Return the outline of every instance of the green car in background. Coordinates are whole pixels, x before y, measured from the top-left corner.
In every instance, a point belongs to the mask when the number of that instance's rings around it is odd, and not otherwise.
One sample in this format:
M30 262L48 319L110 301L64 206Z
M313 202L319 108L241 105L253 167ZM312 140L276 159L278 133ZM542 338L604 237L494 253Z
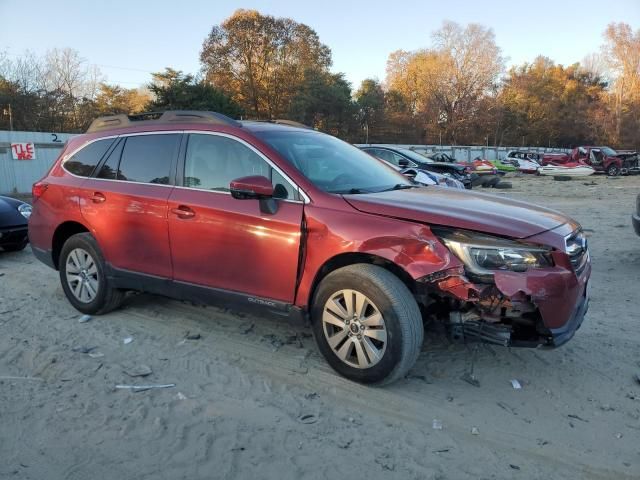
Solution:
M504 163L499 160L490 160L489 162L494 165L496 169L500 172L517 172L518 170L516 167L510 164Z

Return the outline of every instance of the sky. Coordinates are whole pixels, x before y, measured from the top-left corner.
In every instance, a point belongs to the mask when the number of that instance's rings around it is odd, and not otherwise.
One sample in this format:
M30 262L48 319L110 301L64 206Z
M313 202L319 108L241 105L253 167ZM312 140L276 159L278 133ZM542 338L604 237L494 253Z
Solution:
M559 63L571 64L600 49L603 31L610 22L627 22L636 30L640 28L640 0L425 0L421 1L339 0L254 0L238 1L216 0L113 0L109 1L91 0L0 0L0 49L13 59L28 50L42 55L49 49L71 47L90 63L97 65L109 82L132 88L149 82L151 72L161 71L168 66L191 74L200 71L199 55L202 45L212 26L220 23L238 8L255 9L265 14L290 17L311 27L318 33L320 40L332 49L333 72L343 72L356 89L364 78L384 79L388 54L398 49L413 50L430 46L432 32L440 27L445 19L462 24L479 23L492 28L509 65L530 62L541 53Z

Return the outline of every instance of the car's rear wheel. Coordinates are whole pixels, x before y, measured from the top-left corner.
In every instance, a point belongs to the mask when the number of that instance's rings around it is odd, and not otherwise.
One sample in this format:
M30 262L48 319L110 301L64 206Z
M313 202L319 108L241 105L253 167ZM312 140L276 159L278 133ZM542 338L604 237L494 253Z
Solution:
M327 275L318 286L312 307L312 322L314 334L320 350L333 368L339 373L352 380L364 383L387 384L406 375L417 359L423 342L424 330L420 311L416 302L406 285L392 273L381 267L367 264L357 264L341 268Z
M118 307L124 298L124 292L112 287L105 273L105 265L104 258L93 236L88 233L82 233L71 236L62 247L59 263L60 277L63 289L70 303L77 309L83 313L90 314L99 314L106 313Z

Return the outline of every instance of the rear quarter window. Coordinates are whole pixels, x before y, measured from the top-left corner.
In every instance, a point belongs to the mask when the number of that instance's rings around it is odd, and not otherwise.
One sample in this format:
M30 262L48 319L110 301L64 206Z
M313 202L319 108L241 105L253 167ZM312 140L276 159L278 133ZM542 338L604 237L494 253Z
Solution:
M66 170L75 175L83 177L87 177L91 175L95 168L109 148L115 140L114 138L109 138L95 141L82 148L66 160L63 165Z
M171 164L178 151L180 134L152 134L154 135L131 136L127 138L123 149L116 179L133 182L159 184L170 184Z

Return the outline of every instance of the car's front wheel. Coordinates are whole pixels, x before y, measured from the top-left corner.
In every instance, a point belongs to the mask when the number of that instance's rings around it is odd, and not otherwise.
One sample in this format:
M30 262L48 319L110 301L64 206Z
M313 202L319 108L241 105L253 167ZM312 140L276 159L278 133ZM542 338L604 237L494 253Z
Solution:
M124 292L112 287L105 273L105 265L104 258L96 241L90 233L81 233L72 236L64 243L60 255L59 266L60 278L63 289L69 301L77 310L87 314L101 314L106 313L118 307L124 298Z
M324 278L316 290L311 312L314 334L320 350L333 368L349 379L364 383L387 384L406 375L417 359L422 345L424 334L421 313L415 300L408 288L397 276L381 267L367 264L355 264L335 270Z
M620 171L617 165L613 164L607 168L607 175L613 177L613 176L617 176L620 172Z

